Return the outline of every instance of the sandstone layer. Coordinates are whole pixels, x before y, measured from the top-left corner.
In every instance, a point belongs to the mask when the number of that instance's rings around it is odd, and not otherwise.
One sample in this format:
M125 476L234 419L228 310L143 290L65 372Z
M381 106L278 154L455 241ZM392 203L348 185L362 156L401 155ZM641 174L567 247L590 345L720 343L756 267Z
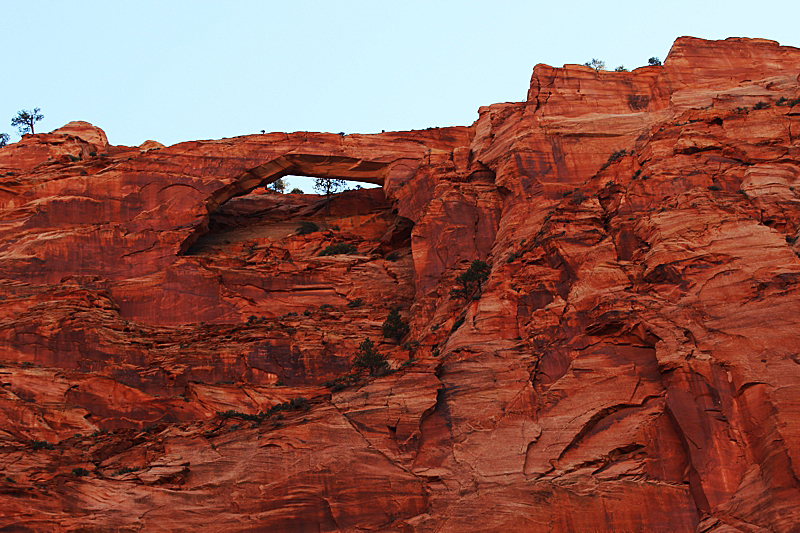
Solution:
M163 146L151 140L139 147L111 146L101 129L76 123L0 148L0 532L187 531L620 532L793 532L800 523L800 196L800 50L761 39L704 40L680 37L663 65L610 73L576 65L535 67L526 101L485 106L472 126L377 134L275 133ZM264 187L284 175L342 178L382 186L325 196L275 193ZM350 373L359 345L370 338L393 367L389 374ZM450 296L474 259L487 262L492 270L473 300ZM399 341L383 337L382 326L391 309L398 309L411 330ZM320 255L330 245L351 245L346 254ZM314 222L319 230L302 235L303 222Z

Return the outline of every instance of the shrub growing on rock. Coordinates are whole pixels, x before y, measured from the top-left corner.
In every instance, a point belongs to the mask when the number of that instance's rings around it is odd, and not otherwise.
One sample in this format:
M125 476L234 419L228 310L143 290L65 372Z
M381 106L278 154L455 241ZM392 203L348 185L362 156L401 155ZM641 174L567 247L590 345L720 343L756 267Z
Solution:
M390 367L385 357L376 350L374 343L369 339L367 339L360 344L358 353L353 363L353 367L357 369L363 369L368 370L371 376L381 376L390 372Z
M389 314L386 320L383 324L383 337L390 338L399 341L409 332L409 326L402 318L398 310L394 308Z
M347 307L353 309L361 307L363 304L363 299L360 297L348 302Z
M307 235L319 231L319 227L314 223L310 221L304 221L299 225L295 232L299 235Z
M337 392L343 390L357 381L357 376L353 374L346 374L346 375L324 382L323 386L330 388L332 392Z
M601 170L605 169L613 163L617 161L629 153L625 149L621 149L623 150L614 151L609 157L606 163L601 166Z
M788 99L784 97L782 97L775 103L779 106L785 106L792 107L800 103L800 98Z
M460 286L458 289L451 290L450 295L452 299L463 298L467 300L475 300L480 298L483 283L488 279L491 270L488 264L483 261L478 260L474 260L467 271L459 275L456 279Z
M335 244L329 245L319 253L319 256L326 256L344 254L351 254L356 252L356 248L353 244L347 243L337 243Z

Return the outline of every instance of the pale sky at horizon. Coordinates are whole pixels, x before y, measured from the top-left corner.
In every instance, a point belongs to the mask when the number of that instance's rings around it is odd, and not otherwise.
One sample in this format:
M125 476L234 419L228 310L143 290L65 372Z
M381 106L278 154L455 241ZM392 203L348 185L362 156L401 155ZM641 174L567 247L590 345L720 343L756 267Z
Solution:
M733 37L762 37L800 48L800 33L797 28L800 3L779 0L757 5L743 1L676 1L655 5L637 2L424 1L265 1L143 0L135 2L0 0L0 34L4 39L4 83L0 84L0 132L10 133L12 143L20 138L9 122L18 110L40 107L45 117L38 131L51 131L73 120L85 120L105 130L112 144L137 145L150 138L168 145L187 140L222 138L268 131L374 132L472 124L481 105L524 100L535 63L557 66L602 58L610 70L621 64L630 69L644 65L650 56L665 58L675 38L686 35L710 39Z

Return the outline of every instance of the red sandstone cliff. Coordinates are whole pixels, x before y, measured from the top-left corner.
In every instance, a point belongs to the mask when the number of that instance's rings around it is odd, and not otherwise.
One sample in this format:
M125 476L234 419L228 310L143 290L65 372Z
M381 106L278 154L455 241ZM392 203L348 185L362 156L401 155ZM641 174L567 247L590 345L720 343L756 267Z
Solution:
M521 531L792 532L800 525L800 244L796 244L800 222L800 50L763 40L680 38L664 64L625 72L597 72L584 66L535 66L527 101L486 106L473 126L366 135L279 133L173 145L111 146L100 129L78 122L0 148L0 531ZM262 187L287 173L352 179L384 186L339 194L328 212L319 196L273 194ZM378 378L363 375L345 387L324 385L349 371L359 343L371 337L396 371ZM488 262L492 272L475 301L449 298L457 278L476 258ZM412 328L403 345L381 337L383 320L397 306ZM353 244L355 253L320 257L320 250L336 242ZM299 236L300 222L315 221L321 231Z

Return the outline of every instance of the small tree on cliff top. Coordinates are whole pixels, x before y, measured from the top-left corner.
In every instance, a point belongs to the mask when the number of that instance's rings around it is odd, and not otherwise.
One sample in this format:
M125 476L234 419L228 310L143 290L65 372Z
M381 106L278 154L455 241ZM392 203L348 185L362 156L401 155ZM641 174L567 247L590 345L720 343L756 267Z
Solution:
M35 123L43 119L44 117L40 112L40 108L34 108L33 111L24 110L20 110L14 118L12 118L11 125L17 128L20 135L28 133L34 134L35 132L34 127Z
M594 69L595 71L599 71L605 69L605 62L601 60L592 57L591 61L585 63L584 65Z
M6 146L9 140L9 135L6 133L0 133L0 148Z

